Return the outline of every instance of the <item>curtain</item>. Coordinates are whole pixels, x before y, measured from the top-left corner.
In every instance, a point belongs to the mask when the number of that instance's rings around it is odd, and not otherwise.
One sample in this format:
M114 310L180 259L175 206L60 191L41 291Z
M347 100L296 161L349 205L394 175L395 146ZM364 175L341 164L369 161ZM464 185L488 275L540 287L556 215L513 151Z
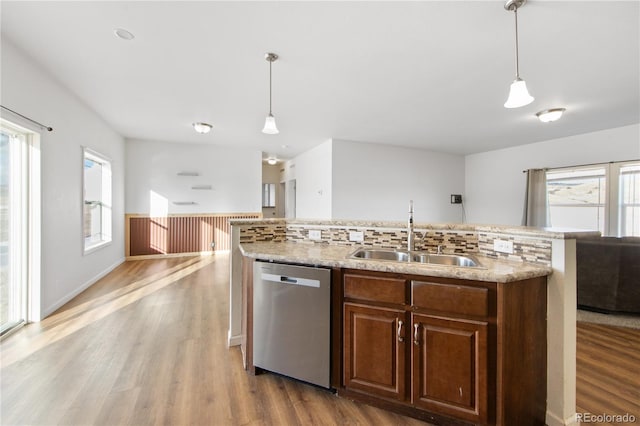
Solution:
M526 171L527 177L524 208L523 212L522 225L537 227L546 227L550 226L548 201L546 183L546 169L530 169Z

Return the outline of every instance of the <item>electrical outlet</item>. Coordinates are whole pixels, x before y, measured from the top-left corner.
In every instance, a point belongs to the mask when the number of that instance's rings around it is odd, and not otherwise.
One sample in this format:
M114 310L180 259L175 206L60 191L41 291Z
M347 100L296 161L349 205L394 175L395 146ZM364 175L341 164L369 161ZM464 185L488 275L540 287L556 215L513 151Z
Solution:
M498 239L494 239L494 251L502 253L513 254L514 251L513 246L513 241L507 241Z
M349 241L354 242L363 242L364 240L364 235L363 231L349 231Z
M451 204L462 204L462 195L460 194L451 194Z
M321 240L322 238L321 234L321 230L310 230L309 229L308 234L309 239L314 240Z

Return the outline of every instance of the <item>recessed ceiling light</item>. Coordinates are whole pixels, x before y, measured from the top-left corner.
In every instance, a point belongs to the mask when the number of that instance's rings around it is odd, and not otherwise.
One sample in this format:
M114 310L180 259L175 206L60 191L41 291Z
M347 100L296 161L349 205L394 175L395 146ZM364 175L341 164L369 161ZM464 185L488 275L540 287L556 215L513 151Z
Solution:
M555 108L539 111L536 115L541 122L551 122L556 121L561 118L561 117L566 110L565 108Z
M128 41L134 39L135 37L132 33L125 29L119 28L118 28L114 30L114 34L119 38Z
M197 122L192 124L194 128L195 131L201 134L205 134L211 131L212 127L210 124L201 122Z

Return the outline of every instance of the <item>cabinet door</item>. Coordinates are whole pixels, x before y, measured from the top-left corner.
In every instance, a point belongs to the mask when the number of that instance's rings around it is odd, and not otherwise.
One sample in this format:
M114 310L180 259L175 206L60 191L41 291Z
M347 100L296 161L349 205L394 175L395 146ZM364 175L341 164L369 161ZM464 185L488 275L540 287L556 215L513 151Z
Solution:
M481 422L487 422L487 323L467 320L457 320L413 314L411 328L413 344L412 357L413 367L412 402L415 406L439 413L451 415L458 418Z
M345 303L344 308L344 384L346 388L363 391L373 395L401 400L405 400L405 341L410 335L407 328L405 311Z

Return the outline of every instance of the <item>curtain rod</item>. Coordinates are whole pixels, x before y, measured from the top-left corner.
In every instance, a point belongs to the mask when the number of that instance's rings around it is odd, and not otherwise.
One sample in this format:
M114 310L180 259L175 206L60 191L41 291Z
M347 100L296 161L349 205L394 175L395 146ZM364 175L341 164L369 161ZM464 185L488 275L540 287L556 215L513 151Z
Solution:
M0 105L1 108L10 112L32 123L37 125L43 129L45 129L50 132L54 130L53 129L52 127L46 126L36 121L17 112L13 110L2 105Z
M558 169L573 168L580 167L597 166L605 164L609 164L622 163L640 161L640 159L630 159L632 160L614 161L595 163L593 163L577 165L566 166L551 168L538 168L526 169L521 172L526 173L530 170L551 170Z

